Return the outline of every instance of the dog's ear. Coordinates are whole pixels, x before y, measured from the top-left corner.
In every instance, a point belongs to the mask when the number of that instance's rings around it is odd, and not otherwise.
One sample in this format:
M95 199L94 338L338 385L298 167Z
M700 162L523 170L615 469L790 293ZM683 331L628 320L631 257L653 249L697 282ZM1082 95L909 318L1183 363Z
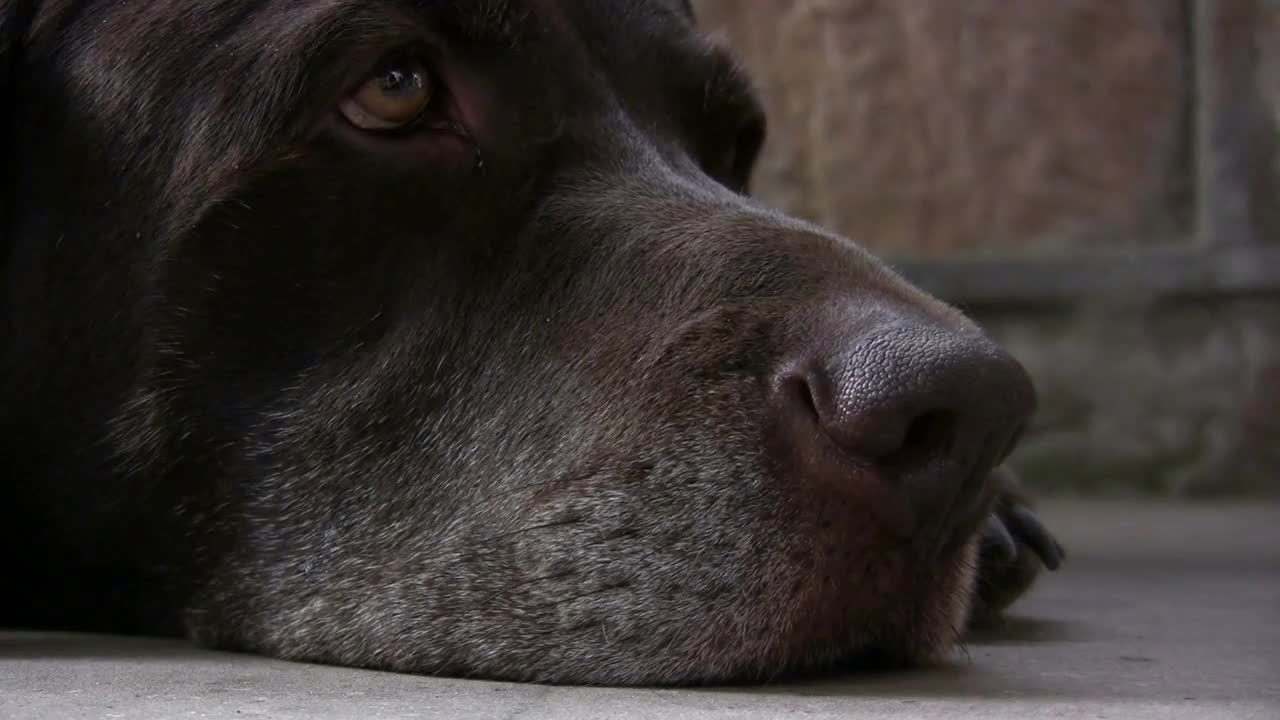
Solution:
M17 180L13 149L16 114L21 110L21 101L17 96L16 87L19 69L22 63L22 52L28 30L31 26L36 9L37 0L0 0L0 268L5 267L12 239L11 235Z
M11 213L14 204L13 191L12 153L10 149L12 144L12 124L13 93L11 87L14 71L13 62L15 41L13 28L16 21L15 7L18 0L0 0L0 271L6 267L9 252Z
M16 72L21 63L22 50L28 33L33 23L38 0L0 0L0 111L8 125L9 110L14 107L13 88L16 81Z
M1 107L5 108L9 107L8 94L13 69L11 63L15 47L19 38L15 29L19 21L20 6L26 4L18 0L0 0L0 101L6 101Z

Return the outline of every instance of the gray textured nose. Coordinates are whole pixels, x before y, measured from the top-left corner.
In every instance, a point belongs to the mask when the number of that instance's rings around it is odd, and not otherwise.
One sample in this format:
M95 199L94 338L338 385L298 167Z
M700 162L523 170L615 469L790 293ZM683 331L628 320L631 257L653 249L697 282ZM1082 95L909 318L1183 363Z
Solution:
M793 466L803 475L829 483L852 482L853 469L902 488L918 511L972 508L981 492L987 473L1006 456L1034 408L1034 390L1026 371L1008 354L972 327L957 329L919 314L880 311L856 322L837 313L814 313L823 320L811 324L773 377L771 390L780 436Z
M1002 453L1029 415L1034 397L1027 374L1009 355L984 338L959 336L929 326L892 327L847 339L842 346L818 355L796 380L801 382L821 428L833 441L856 458L870 462L894 463L941 453L975 456Z

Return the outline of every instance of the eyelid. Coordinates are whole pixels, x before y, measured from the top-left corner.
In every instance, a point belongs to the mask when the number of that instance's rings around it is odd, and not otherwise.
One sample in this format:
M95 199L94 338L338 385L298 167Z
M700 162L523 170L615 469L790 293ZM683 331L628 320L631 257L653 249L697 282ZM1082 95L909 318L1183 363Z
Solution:
M416 122L416 118L403 123L397 123L383 120L366 111L353 96L348 96L339 103L339 110L349 118L353 115L358 116L366 125L356 124L360 129L377 131L382 130L392 130L405 127Z

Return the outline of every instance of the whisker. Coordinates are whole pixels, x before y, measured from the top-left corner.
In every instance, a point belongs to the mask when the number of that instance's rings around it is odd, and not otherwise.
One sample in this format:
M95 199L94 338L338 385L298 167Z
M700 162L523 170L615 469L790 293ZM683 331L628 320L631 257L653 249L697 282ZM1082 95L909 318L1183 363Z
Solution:
M961 631L954 618L948 620L948 624L953 632L956 639L955 645L964 656L966 663L972 665L974 661L966 642L965 636Z

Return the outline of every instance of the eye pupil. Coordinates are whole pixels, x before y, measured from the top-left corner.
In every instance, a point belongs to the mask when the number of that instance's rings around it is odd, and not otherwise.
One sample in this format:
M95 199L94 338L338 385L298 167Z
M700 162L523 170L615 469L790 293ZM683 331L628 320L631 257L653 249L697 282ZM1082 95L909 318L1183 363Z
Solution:
M396 68L385 71L382 76L381 88L384 92L394 95L406 95L422 90L423 82L419 73Z

